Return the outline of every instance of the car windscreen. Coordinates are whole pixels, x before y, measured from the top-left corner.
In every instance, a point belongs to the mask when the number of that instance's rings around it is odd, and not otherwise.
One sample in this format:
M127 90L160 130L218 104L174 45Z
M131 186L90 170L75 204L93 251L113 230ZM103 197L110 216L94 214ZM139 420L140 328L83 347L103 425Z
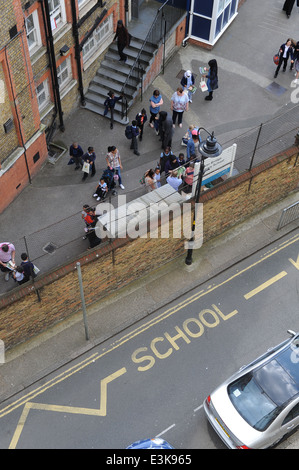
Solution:
M274 402L279 406L283 405L285 403L298 393L298 385L288 370L280 364L288 365L287 359L285 355L281 354L279 356L255 371L254 374L256 380L259 385L270 398Z
M244 420L254 428L259 431L264 431L278 414L280 410L277 406L261 388L255 380L251 372L232 382L228 387L228 394L231 401Z

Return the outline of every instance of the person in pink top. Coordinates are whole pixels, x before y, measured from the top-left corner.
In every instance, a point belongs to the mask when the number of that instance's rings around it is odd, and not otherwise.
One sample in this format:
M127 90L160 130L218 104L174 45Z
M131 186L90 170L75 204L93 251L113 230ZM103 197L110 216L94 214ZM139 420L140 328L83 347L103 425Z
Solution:
M5 272L5 281L9 281L9 276L12 271L12 270L7 267L7 264L10 260L15 266L15 247L12 243L6 242L2 242L4 243L0 243L0 268L2 272Z

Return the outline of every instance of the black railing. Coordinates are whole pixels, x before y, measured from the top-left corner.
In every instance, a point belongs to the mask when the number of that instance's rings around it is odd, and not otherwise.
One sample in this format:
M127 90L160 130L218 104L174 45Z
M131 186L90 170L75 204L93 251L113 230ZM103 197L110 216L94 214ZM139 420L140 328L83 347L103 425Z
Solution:
M141 64L141 56L147 45L154 45L157 47L162 42L164 46L162 69L164 73L165 55L165 43L167 34L171 29L184 14L186 14L186 0L181 0L178 4L178 0L166 0L157 10L155 17L144 40L121 91L121 95L125 96L127 87L133 84L135 87L136 83L140 85L141 101L143 94L143 76L145 72ZM127 115L127 101L124 99L122 103L122 118Z

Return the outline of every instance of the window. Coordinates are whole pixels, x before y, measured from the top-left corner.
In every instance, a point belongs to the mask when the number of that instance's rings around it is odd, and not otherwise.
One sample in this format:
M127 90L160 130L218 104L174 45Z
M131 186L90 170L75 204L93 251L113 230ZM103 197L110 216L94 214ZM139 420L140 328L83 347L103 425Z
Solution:
M67 58L67 59L63 61L57 69L58 82L61 89L64 87L71 81L72 77L71 66L70 57Z
M34 12L25 19L25 24L27 36L28 45L29 49L29 53L32 54L37 48L41 46L41 40L37 10L34 11Z
M298 402L288 414L284 420L282 424L283 425L287 424L288 423L294 419L296 419L299 415L299 404Z
M64 0L48 0L49 9L50 15L51 27L53 32L59 28L60 26L66 22L66 18Z
M83 47L83 60L86 60L91 57L91 55L98 51L100 46L102 46L104 42L113 32L113 28L112 15L111 15L101 23L95 30L90 38L86 42Z
M36 87L36 91L38 102L39 109L40 111L44 109L47 105L49 102L49 95L48 80L46 80Z

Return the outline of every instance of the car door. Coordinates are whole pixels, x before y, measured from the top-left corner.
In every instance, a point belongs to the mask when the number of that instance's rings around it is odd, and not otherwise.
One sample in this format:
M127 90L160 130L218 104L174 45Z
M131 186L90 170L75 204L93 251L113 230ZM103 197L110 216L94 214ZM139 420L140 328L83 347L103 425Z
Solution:
M283 421L281 425L281 429L279 433L279 434L281 438L286 435L294 431L299 425L299 399L298 397L296 401L294 404L287 414Z

